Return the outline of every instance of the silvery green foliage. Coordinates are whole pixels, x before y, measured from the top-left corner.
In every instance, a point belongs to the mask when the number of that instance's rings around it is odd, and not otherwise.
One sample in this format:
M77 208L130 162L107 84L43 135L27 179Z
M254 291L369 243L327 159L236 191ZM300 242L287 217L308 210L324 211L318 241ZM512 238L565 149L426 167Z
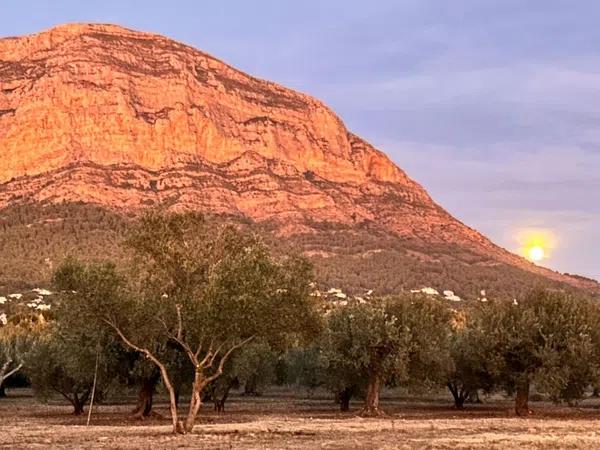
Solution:
M101 329L108 325L124 344L151 360L161 372L163 383L169 392L170 406L175 432L191 431L200 406L200 393L204 387L221 376L226 364L236 351L254 340L261 339L273 346L285 348L288 343L315 334L320 322L310 294L311 267L305 259L296 257L276 260L258 236L235 227L209 222L196 213L172 214L149 212L130 231L126 244L133 252L136 271L129 274L120 271L111 263L83 265L75 261L67 261L56 271L54 279L62 301L94 327ZM184 429L178 418L173 373L169 373L169 357L166 351L170 346L185 355L194 377L189 412Z
M562 400L571 401L580 399L588 386L596 380L598 375L599 325L598 307L587 300L576 298L559 291L535 290L517 302L493 302L481 305L473 314L471 327L479 346L480 354L485 356L487 366L497 385L505 388L511 393L519 383L526 382L535 385L537 391L557 401Z
M11 376L21 371L27 357L31 351L44 325L35 317L28 315L21 315L8 318L0 324L0 387Z
M373 300L367 303L352 303L347 306L335 309L328 317L327 328L322 340L321 357L327 385L335 391L351 388L362 390L375 372L384 383L420 385L441 382L451 363L449 356L449 345L451 333L450 321L451 315L448 308L441 300L424 296L412 295Z

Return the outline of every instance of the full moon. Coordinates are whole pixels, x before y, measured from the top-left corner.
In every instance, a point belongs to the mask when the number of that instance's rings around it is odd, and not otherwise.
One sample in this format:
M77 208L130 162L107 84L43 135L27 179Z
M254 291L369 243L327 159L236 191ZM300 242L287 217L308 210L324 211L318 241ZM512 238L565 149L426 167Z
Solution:
M537 264L544 262L552 258L554 251L557 247L558 240L556 235L549 229L544 229L524 228L517 232L515 236L518 246L518 254L530 261Z
M531 247L528 251L528 256L531 261L536 262L536 263L541 261L544 257L545 256L545 252L543 248L538 245L536 245Z

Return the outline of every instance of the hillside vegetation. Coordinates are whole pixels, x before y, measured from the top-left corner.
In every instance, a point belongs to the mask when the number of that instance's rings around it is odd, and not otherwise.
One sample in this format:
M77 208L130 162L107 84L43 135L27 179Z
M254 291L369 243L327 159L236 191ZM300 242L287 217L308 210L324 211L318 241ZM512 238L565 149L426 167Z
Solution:
M321 290L337 288L351 294L360 295L370 289L378 295L393 293L430 286L441 291L452 290L465 300L476 300L484 289L488 297L512 299L524 290L542 285L555 288L574 289L565 285L502 263L491 263L483 257L451 244L432 244L414 239L402 239L376 228L364 227L325 226L312 223L308 224L315 231L286 237L277 236L274 225L244 223L259 232L275 252L305 254L314 262L317 287ZM47 285L54 269L69 255L88 262L109 259L125 265L127 258L121 246L124 232L134 216L102 207L80 203L42 204L29 204L7 207L0 212L0 294ZM220 220L229 220L241 223L240 219L222 216Z

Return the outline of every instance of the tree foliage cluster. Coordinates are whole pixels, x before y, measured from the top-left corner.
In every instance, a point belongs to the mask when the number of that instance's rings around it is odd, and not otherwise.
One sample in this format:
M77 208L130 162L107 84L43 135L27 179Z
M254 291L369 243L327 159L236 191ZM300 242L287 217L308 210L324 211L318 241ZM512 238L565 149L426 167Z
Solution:
M312 374L318 374L320 379L309 381L314 385L324 385L336 394L342 410L347 410L349 399L357 394L365 398L363 413L379 414L379 392L383 386L412 385L428 386L446 384L453 397L457 408L462 409L467 398L479 393L501 390L515 396L515 410L518 415L530 414L528 401L531 388L555 401L576 402L584 397L589 388L598 384L600 373L600 305L590 300L575 297L559 291L537 289L532 291L520 302L499 301L479 304L472 308L452 312L444 302L434 297L420 296L392 297L364 304L358 303L334 310L327 318L327 326L318 346L306 354L315 356L305 360Z
M267 248L255 234L227 225L215 225L194 213L164 215L150 212L129 232L126 244L132 251L134 271L124 274L111 262L87 265L74 260L67 260L55 273L54 282L62 308L58 324L79 335L79 342L95 343L105 349L114 339L155 365L169 396L174 432L186 433L192 430L202 401L202 394L222 375L229 363L237 372L237 378L244 378L243 352L234 359L234 355L244 347L261 342L273 348L283 348L318 332L319 319L310 294L311 267L303 258L290 257L280 261L273 258ZM177 379L186 369L191 376L188 413L185 422L178 419L179 390L184 385Z

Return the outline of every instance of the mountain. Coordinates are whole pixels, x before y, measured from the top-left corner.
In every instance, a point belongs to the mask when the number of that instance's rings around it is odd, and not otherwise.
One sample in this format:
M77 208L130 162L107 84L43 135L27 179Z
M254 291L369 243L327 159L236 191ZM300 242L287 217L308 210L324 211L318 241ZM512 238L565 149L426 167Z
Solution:
M30 36L0 39L0 220L3 224L4 242L0 247L14 256L10 262L24 268L42 254L49 260L57 259L56 234L46 230L73 219L63 214L82 214L78 222L101 216L113 224L148 206L165 205L173 209L190 209L248 220L285 239L314 259L323 284L339 282L356 291L384 275L397 281L377 286L383 292L427 282L437 283L441 276L460 289L459 281L473 277L469 282L470 293L500 279L500 285L532 285L544 280L589 289L599 288L594 281L557 273L537 266L501 248L476 231L458 221L433 201L426 191L395 165L386 155L346 129L342 121L327 106L312 97L248 75L203 52L159 35L134 31L113 25L71 24ZM26 238L31 227L46 227L44 247L37 236ZM15 240L24 239L34 247L15 248ZM106 237L113 231L100 227L93 234ZM62 248L75 248L67 232ZM353 282L339 272L341 268L353 274ZM422 273L422 280L409 276L409 272ZM57 217L47 217L47 211L54 211ZM13 271L5 261L4 272ZM100 241L97 249L107 249Z

